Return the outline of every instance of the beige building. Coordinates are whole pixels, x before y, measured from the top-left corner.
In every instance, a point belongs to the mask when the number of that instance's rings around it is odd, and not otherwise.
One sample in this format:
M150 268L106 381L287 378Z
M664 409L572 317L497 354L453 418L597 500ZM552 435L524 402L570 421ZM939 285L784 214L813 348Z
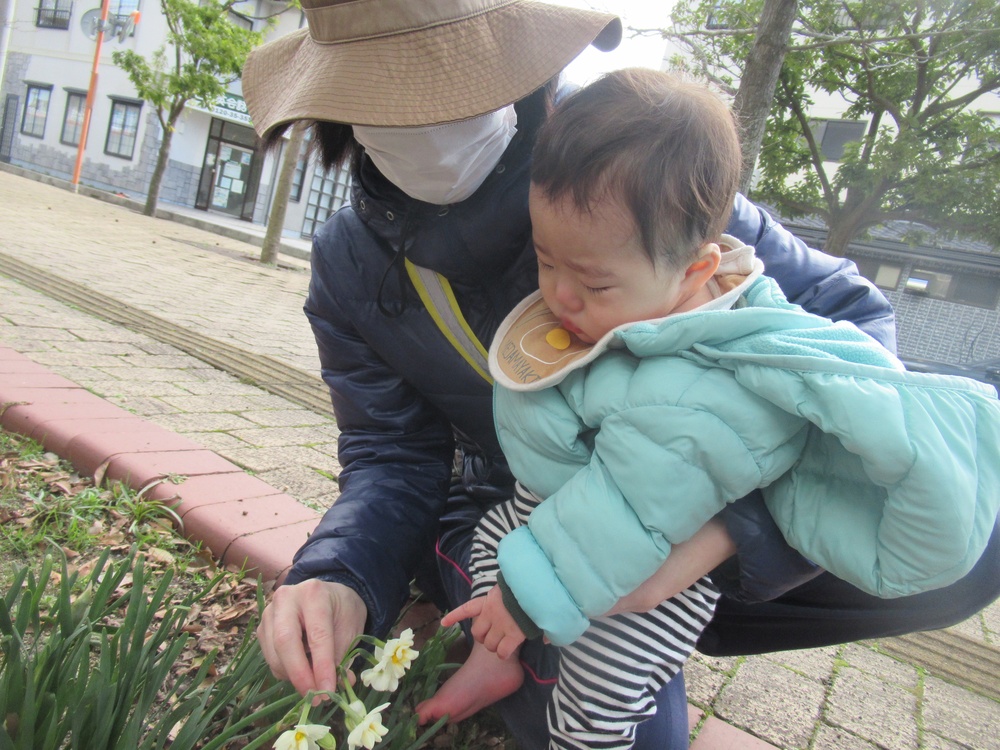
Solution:
M86 101L95 60L101 0L0 0L0 15L4 23L0 37L0 161L68 180L75 174ZM111 0L97 67L97 80L91 118L79 175L79 183L144 200L163 132L151 105L139 99L125 73L111 61L115 49L131 49L147 57L164 44L166 25L158 0ZM263 155L249 121L239 80L229 83L226 94L208 107L190 101L177 125L159 202L216 212L258 223L266 223L280 154ZM345 176L319 173L300 160L284 232L289 237L307 237L347 196ZM276 22L267 32L270 37L294 31L304 23L301 11L283 2L249 0L238 4L230 20L247 28L266 29L264 18L275 17Z

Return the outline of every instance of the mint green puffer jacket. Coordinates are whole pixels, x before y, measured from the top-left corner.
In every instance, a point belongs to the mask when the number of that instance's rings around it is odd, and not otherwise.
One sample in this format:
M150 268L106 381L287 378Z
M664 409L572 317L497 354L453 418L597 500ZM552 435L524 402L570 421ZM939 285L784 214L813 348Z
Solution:
M825 569L868 592L888 599L944 586L967 574L984 549L1000 507L1000 404L992 387L962 378L906 372L896 359L856 327L814 316L787 302L772 279L760 277L745 290L743 302L734 309L695 311L612 331L610 347L586 367L570 371L559 384L540 390L515 391L498 387L494 395L499 438L516 478L546 500L532 512L529 523L502 540L498 555L503 577L527 615L559 646L580 637L592 617L603 613L658 569L674 544L690 537L726 504L762 487L769 508L789 543Z

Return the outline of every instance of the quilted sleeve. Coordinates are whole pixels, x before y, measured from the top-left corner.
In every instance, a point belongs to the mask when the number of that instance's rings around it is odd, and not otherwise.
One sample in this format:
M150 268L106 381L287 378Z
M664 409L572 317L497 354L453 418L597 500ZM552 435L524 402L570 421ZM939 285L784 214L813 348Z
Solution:
M880 377L862 380L847 374L802 373L799 380L771 397L786 399L788 408L797 408L813 423L806 452L792 471L764 491L768 507L788 541L822 567L867 592L888 599L946 586L965 576L981 556L993 530L1000 502L1000 402L981 384L947 376L889 372Z
M585 630L588 618L607 612L620 597L633 590L662 564L674 543L688 539L726 504L775 479L794 461L801 446L802 420L777 410L749 394L733 394L726 407L710 412L700 396L704 394L716 402L725 376L707 371L682 402L637 404L605 415L592 437L581 431L578 441L592 446L588 463L579 467L533 511L528 526L508 536L500 545L499 560L505 579L524 610L556 645L572 642ZM528 432L502 437L506 446L511 439L531 440ZM512 458L515 475L523 467ZM537 452L527 452L529 465Z

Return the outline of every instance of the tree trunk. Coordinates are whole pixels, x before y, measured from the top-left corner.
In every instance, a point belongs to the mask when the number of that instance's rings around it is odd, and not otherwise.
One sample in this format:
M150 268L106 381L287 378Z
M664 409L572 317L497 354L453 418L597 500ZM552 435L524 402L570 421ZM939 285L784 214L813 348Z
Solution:
M761 146L767 119L769 115L779 74L783 64L797 8L797 0L766 0L754 43L745 65L734 102L734 112L742 130L742 143L743 165L739 189L745 194L749 193L754 169Z
M829 229L826 241L823 248L825 252L840 257L845 256L850 242L868 228L883 222L884 218L879 210L885 197L886 185L882 186L870 192L854 187L848 189L841 205L831 212L828 221Z
M172 121L164 131L154 170L151 178L143 213L147 216L154 216L161 185L167 166L173 132Z
M272 266L277 262L278 251L291 190L295 167L297 163L306 127L306 123L298 122L293 127L284 154L276 185L272 206L269 214L266 231L260 256L260 262Z
M844 257L848 250L849 244L859 231L858 225L848 216L839 216L835 214L831 219L831 223L823 249L826 253L839 257Z

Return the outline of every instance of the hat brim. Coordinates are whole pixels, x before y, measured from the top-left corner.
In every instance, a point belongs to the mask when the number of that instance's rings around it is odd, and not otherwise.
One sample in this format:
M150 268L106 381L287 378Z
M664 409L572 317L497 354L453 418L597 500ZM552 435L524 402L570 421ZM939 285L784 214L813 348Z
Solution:
M256 131L264 138L278 125L299 120L314 120L389 127L419 126L461 120L498 109L520 99L544 85L592 43L602 50L614 49L621 41L622 25L615 15L534 2L508 4L473 18L428 29L342 43L319 43L304 28L253 50L243 69L243 93Z

